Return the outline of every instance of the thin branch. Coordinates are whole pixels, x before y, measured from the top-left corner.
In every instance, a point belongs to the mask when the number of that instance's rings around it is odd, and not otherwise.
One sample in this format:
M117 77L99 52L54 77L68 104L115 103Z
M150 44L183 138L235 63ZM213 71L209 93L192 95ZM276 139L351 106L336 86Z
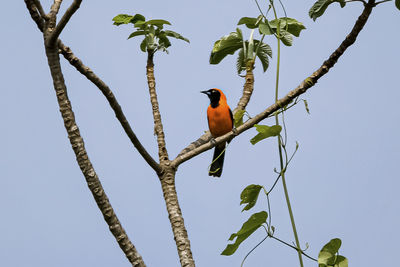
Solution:
M346 3L353 2L361 2L365 5L368 3L364 0L345 0Z
M49 18L48 16L43 9L43 8L39 0L34 0L34 3L40 15L44 20L48 20Z
M276 236L270 235L268 232L268 236L288 246L296 250L297 251L299 250L294 246L280 239L275 237ZM318 260L310 256L304 252L305 251L300 250L300 253L310 259L314 261L318 262Z
M50 22L49 23L49 28L55 28L56 24L56 18L59 11L60 7L62 3L62 0L54 0L54 1L50 9L49 18Z
M55 29L48 38L47 42L49 46L50 45L57 41L58 38L60 34L72 16L79 8L82 1L83 0L74 0L64 14L60 20L55 28Z
M159 159L161 163L169 161L168 153L166 147L165 138L161 116L159 109L159 105L157 97L156 86L154 72L154 63L153 59L154 55L154 51L148 51L148 56L146 69L148 85L150 97L152 108L154 123L154 132L157 137Z
M207 142L198 146L193 143L187 148L182 151L172 162L172 165L176 167L193 157L198 155L211 148L234 137L251 128L257 123L258 123L273 113L292 102L296 97L306 92L310 88L316 84L319 79L323 76L334 66L337 61L343 54L349 46L350 47L355 41L358 35L363 28L369 17L376 1L370 0L364 8L362 13L357 20L351 31L340 45L322 65L319 69L318 69L310 76L301 82L301 83L298 87L291 91L284 97L280 99L265 110L243 124L237 128L235 132L231 132L215 139L215 143Z
M376 2L375 5L376 6L383 3L388 2L393 0L384 0L382 1Z
M73 66L90 81L97 86L100 91L101 91L108 101L115 114L121 125L135 147L144 159L156 172L158 174L162 173L162 169L160 166L147 151L143 146L133 131L122 110L116 98L110 88L88 67L84 65L80 59L74 55L70 48L64 45L61 40L58 40L58 47L61 53L68 62Z
M40 1L26 0L24 0L27 8L29 12L31 17L34 21L41 32L43 32L44 28L44 21L43 19L38 11L39 7L36 5L40 5L41 8Z

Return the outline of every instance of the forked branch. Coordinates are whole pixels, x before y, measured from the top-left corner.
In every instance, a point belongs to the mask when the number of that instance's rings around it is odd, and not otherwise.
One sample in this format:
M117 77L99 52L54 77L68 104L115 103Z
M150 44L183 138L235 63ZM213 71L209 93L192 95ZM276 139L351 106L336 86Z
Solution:
M58 38L60 34L72 16L78 9L79 8L82 1L83 0L74 0L70 6L66 11L58 23L54 30L49 37L48 42L48 44L53 44Z
M116 116L132 143L145 160L156 172L158 175L162 171L160 166L147 151L143 146L133 131L122 110L116 98L111 90L89 67L85 66L77 56L73 54L72 50L68 47L58 38L57 44L60 52L68 62L72 65L89 80L96 85L107 99ZM36 23L40 31L43 32L45 20L40 14L45 12L39 12L43 9L39 0L24 0L32 18Z
M80 134L68 96L66 87L61 69L58 47L54 45L50 46L46 45L45 48L49 66L59 107L70 142L80 168L86 180L88 186L102 214L117 242L132 265L136 267L144 267L145 265L142 258L130 240L117 217L113 209L89 158L85 148L83 139ZM44 34L45 43L53 30L53 26L61 3L61 1L55 1L51 9L49 17L49 23L43 23L48 18L43 18L40 11L41 8L40 1L25 0L25 2L33 20L34 20L39 28Z

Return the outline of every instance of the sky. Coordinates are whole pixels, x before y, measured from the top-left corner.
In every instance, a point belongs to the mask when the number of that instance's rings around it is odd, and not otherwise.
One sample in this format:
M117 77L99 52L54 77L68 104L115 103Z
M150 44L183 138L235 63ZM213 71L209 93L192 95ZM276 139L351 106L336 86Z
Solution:
M398 165L400 157L398 98L400 98L398 53L400 13L391 2L377 6L354 45L347 50L335 67L302 97L309 102L310 115L301 103L286 113L289 151L293 151L297 140L299 149L287 172L288 188L301 244L315 258L323 245L333 238L340 238L342 242L340 253L349 259L350 266L392 266L397 262L400 216L396 211L400 202ZM59 111L44 51L42 37L21 0L3 3L4 11L0 19L1 48L0 133L0 265L17 267L32 266L130 266L99 212L73 155ZM112 89L139 139L153 156L158 156L145 73L146 55L139 50L139 40L126 39L133 29L128 26L113 27L111 19L119 13L140 13L149 18L168 19L172 24L170 28L190 39L190 44L174 40L168 55L159 53L155 57L156 82L169 155L172 159L184 148L207 130L206 110L209 100L200 91L215 87L224 90L231 108L235 106L241 94L244 80L236 74L235 65L236 56L229 56L220 65L209 65L208 60L214 42L235 29L240 17L259 15L254 1L137 1L120 0L116 1L84 1L61 35L61 39ZM62 66L70 99L91 161L124 228L148 266L180 266L158 178L133 147L101 92L62 58ZM260 198L253 210L241 212L240 193L249 184L260 184L269 188L275 179L274 169L279 163L276 139L267 139L254 146L248 141L257 133L253 128L234 139L228 147L222 177L216 180L206 174L213 152L208 151L181 165L176 176L177 192L197 266L240 266L244 256L266 235L259 229L231 256L220 256L230 234L236 232L252 213L267 209L266 198ZM349 3L343 10L338 4L332 4L324 15L315 22L307 16L313 1L284 1L288 16L299 20L307 27L290 47L282 47L281 63L280 96L284 95L319 67L349 32L362 9L360 2ZM264 74L258 61L255 71L255 91L247 110L252 117L273 103L276 65L276 40L266 37L273 50L270 68ZM296 251L268 238L247 259L244 266L299 266ZM294 240L281 182L271 193L271 217L276 236L292 244ZM304 258L305 266L317 266L314 262ZM268 119L262 124L273 125L275 121ZM42 1L48 11L51 1ZM64 1L63 12L71 1ZM242 28L246 37L250 32Z

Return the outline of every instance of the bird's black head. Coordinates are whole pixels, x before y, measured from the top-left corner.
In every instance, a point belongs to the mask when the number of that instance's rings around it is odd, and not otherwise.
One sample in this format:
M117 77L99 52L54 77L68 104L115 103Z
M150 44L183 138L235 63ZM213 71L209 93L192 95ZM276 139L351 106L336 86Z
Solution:
M220 97L221 99L221 94L219 90L215 89L210 89L206 91L202 91L200 92L206 94L209 98L210 99L210 103L211 107L215 108L216 107L219 105Z

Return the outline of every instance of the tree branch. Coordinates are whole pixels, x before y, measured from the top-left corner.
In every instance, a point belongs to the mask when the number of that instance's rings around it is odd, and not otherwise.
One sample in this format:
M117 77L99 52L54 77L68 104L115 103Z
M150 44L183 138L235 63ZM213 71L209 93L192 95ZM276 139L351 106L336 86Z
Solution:
M82 74L89 80L98 87L108 101L115 114L121 125L135 147L144 159L156 172L158 174L162 173L162 169L160 166L152 157L143 146L133 131L122 110L118 102L110 88L88 67L84 65L80 59L75 56L71 49L63 44L61 40L58 40L58 47L61 53L68 62L78 70Z
M140 254L139 254L127 235L113 209L97 175L89 159L78 127L76 123L75 118L68 96L60 64L58 48L56 46L50 47L45 46L46 53L51 74L60 110L68 136L79 166L85 178L89 188L111 232L115 237L117 242L132 265L136 267L145 267L145 265ZM38 27L44 34L45 42L49 31L51 31L50 24L51 16L47 26L40 15L40 2L35 0L36 4L31 0L24 0L32 18L36 23ZM52 7L53 15L58 12L60 1L55 1Z
M346 49L354 43L358 35L363 28L368 19L375 4L375 0L369 0L367 4L365 5L362 13L357 20L351 31L340 45L323 64L320 68L316 70L313 74L304 80L302 82L298 87L291 91L284 97L280 99L275 103L259 114L251 119L250 119L236 129L235 133L231 132L215 139L215 143L211 144L211 142L204 143L200 145L193 143L187 148L182 151L171 163L173 167L177 167L182 163L199 154L215 146L216 145L231 139L245 131L251 128L257 123L271 115L278 110L292 102L296 97L306 92L311 87L334 66L338 59L342 56Z
M55 27L56 27L56 18L59 11L60 7L62 3L62 0L54 0L54 1L50 9L49 18L49 22L48 27L50 32L53 32Z
M154 132L157 137L157 141L159 150L158 151L160 163L165 162L169 160L168 153L166 148L164 131L163 130L163 126L160 113L155 84L154 67L153 57L154 55L154 51L148 51L148 56L146 70L147 74L147 78L152 109L154 121Z
M246 107L249 102L254 89L254 74L253 76L254 61L249 61L246 67L246 70L245 83L243 87L243 91L242 96L239 101L236 108L232 111L234 115L238 110L245 110Z
M56 42L60 34L72 16L79 8L82 1L83 0L74 0L66 11L61 19L55 28L55 29L48 38L48 45L50 45Z
M31 17L37 25L37 26L41 32L43 32L44 26L44 21L40 14L41 13L37 10L41 9L43 10L40 4L40 1L36 0L37 1L28 0L24 0L24 1L29 12L31 16Z
M34 0L34 3L40 15L44 20L48 20L49 19L48 15L44 12L43 8L39 0Z
M65 59L89 80L97 86L106 98L114 112L121 125L130 139L132 143L145 160L156 172L158 174L162 173L162 168L160 166L152 157L143 146L133 131L112 91L89 67L85 66L79 58L75 56L70 48L64 45L62 41L58 38L57 44L61 54L63 55ZM36 10L40 8L36 4L37 1L40 6L40 2L36 0L34 4L32 0L25 0L26 5L30 13L32 18L38 26L39 30L43 31L44 24L43 20L40 16Z
M57 46L53 48L47 47L46 52L56 94L60 110L68 136L79 166L85 178L89 188L111 231L126 256L133 266L138 267L144 267L145 265L140 254L139 254L127 235L116 215L113 209L89 158L85 148L83 138L81 137L79 129L76 123L74 114L67 94L67 90L61 70Z

